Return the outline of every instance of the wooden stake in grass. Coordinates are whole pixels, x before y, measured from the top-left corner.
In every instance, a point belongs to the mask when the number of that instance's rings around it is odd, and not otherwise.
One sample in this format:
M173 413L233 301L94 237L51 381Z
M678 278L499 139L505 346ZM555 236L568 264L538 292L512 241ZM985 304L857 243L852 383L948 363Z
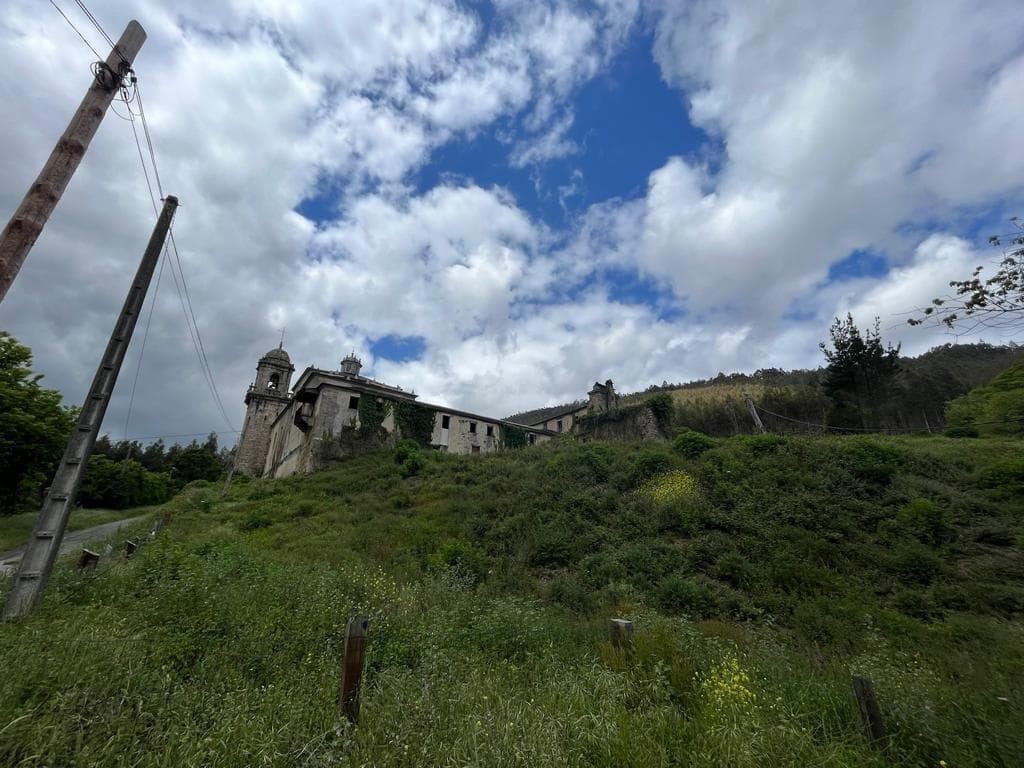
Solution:
M612 648L619 652L623 652L628 651L632 644L633 636L633 622L623 619L611 619L609 627L609 637Z
M98 563L100 556L98 553L91 551L87 549L83 549L82 553L79 560L78 565L79 570L87 570L94 571Z
M886 738L886 733L878 703L875 694L873 683L869 678L859 677L853 677L852 682L854 693L857 700L868 741L876 749L882 747Z
M344 715L352 724L359 723L360 705L360 692L369 620L366 615L355 615L349 619L346 630L344 656L339 688L338 705L339 714Z

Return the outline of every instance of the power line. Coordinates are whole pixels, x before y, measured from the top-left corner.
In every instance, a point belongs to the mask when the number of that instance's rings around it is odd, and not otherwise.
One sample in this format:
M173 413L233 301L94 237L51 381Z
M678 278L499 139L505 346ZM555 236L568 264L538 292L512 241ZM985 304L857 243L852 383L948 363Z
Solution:
M49 0L50 3L58 12L78 35L85 44L92 52L98 60L103 60L103 58L90 43L89 41L57 4L53 0Z
M215 379L204 346L184 273L183 266L172 230L169 239L175 257L171 260L169 247L165 245L164 258L171 263L171 273L179 299L189 335L197 356L204 379L216 406L221 416L230 429L234 428L216 386ZM139 106L138 116L141 120L154 179L157 187L157 192L163 199L163 191L156 160L155 151L145 114L142 94L138 84L134 83L134 96ZM122 88L122 97L127 107L139 158L153 207L156 212L156 199L134 118L135 114L131 107L127 88Z
M832 426L813 423L793 418L765 409L760 406L754 405L757 411L783 420L826 431L830 430L857 433L886 433L895 434L932 433L932 430L920 428L916 429L908 428L856 428ZM1024 422L1024 417L973 423L965 426L983 426L1003 424L1020 423Z
M76 4L83 12L94 27L108 43L112 49L116 46L113 40L106 32L82 0L76 0Z

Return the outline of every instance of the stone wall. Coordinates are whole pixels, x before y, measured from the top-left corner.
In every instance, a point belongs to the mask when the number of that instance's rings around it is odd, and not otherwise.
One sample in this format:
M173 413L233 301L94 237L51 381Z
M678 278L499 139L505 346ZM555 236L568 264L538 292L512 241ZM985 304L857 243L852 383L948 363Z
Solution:
M578 423L578 435L584 439L619 440L667 440L668 436L663 433L656 416L651 407L642 404L616 409L599 414L581 418Z
M288 404L288 400L284 398L257 395L251 397L239 443L235 461L235 470L250 476L260 476L263 472L271 437L271 427L275 419Z

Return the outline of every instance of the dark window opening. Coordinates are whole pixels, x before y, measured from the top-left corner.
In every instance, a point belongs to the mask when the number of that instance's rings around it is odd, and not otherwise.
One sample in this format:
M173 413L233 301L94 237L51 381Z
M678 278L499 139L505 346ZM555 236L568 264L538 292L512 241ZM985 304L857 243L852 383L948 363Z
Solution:
M471 452L475 454L480 452L480 446L475 445L471 447Z
M450 429L450 416L445 415L442 416L441 425L442 429Z
M563 430L563 421L559 419L556 423L556 426L557 432L561 433Z
M534 445L535 441L535 436L532 432L528 436L528 444L530 445Z
M278 390L280 383L280 377L278 373L274 373L270 376L267 388L269 390Z
M356 396L350 396L349 403L348 405L349 409L358 409L360 397Z
M469 424L469 433L474 435L477 431L477 423L471 421Z
M493 437L494 435L494 429L493 425L488 425L486 428L486 436L489 437Z

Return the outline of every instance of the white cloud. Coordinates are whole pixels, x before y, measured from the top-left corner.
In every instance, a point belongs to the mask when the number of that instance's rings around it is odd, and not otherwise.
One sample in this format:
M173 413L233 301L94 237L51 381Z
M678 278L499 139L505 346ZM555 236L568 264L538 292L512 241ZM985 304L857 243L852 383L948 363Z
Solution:
M505 191L464 179L416 193L410 179L437 148L497 125L511 132L512 164L537 168L576 149L569 139L575 89L607 68L634 28L641 11L633 0L600 0L584 11L569 2L497 2L498 21L490 31L466 4L405 0L393 3L235 2L227 3L93 3L108 29L136 13L151 34L137 64L166 191L182 198L175 228L207 352L236 428L242 420L241 396L261 353L275 344L282 325L294 363L333 367L350 348L365 357L370 375L417 390L424 398L497 414L583 396L592 380L611 377L625 390L747 367L813 365L830 316L850 309L863 324L922 303L981 255L951 235L911 236L903 225L938 219L956 224L961 208L1020 202L1021 155L1011 143L1023 109L1013 90L1024 74L1017 44L1024 27L1012 4L882 7L852 6L845 12L798 4L783 14L756 5L674 4L656 13L656 58L664 74L723 152L706 163L668 157L640 199L603 201L587 210L570 231L549 231ZM81 398L153 222L128 125L109 116L1 310L0 323L36 350L38 368L74 402ZM88 82L89 55L56 14L40 14L37 2L14 0L0 29L0 54L9 64L0 97L20 106L19 119L0 120L0 209L13 210ZM196 433L221 426L198 369L169 274L164 273L130 428L135 435ZM686 299L687 315L666 321L652 305L622 303L598 274L610 267L638 270ZM885 278L826 284L828 266L859 246L885 251L896 267ZM403 364L371 357L371 340L390 334L424 337L423 359ZM294 212L301 201L326 188L342 192L334 220L315 224ZM139 344L134 345L106 424L120 435ZM797 305L803 321L783 315Z

